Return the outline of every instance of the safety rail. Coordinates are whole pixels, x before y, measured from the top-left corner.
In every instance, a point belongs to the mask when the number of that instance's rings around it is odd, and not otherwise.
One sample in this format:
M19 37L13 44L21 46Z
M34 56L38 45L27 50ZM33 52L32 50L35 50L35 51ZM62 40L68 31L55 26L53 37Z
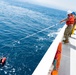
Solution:
M59 32L57 36L47 51L38 65L32 75L48 75L49 70L53 63L54 59L55 58L58 47L59 44L62 40L64 34L65 28L68 26L64 25L60 32ZM50 73L50 75L51 75L51 74Z

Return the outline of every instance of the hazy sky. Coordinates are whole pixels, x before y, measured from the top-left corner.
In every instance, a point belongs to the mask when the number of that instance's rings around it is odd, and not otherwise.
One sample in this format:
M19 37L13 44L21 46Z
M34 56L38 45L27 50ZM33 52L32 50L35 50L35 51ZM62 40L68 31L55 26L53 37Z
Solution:
M27 2L31 3L45 6L59 9L66 10L76 10L76 0L17 0L20 1Z

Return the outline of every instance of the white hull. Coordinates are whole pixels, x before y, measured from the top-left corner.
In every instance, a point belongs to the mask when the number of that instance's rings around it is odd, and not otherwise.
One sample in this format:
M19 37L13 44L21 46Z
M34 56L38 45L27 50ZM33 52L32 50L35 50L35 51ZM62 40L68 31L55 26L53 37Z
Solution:
M76 31L74 36L73 34L72 37L69 38L70 43L66 44L62 44L62 55L61 53L62 57L61 55L61 61L60 66L58 71L58 75L76 75L76 71L75 73L76 67ZM62 42L63 37L66 26L67 27L65 24L64 26L59 33L49 48L42 59L39 64L35 70L32 75L51 75L50 72L52 70L53 66L52 65L54 58L56 54L57 48L59 43Z

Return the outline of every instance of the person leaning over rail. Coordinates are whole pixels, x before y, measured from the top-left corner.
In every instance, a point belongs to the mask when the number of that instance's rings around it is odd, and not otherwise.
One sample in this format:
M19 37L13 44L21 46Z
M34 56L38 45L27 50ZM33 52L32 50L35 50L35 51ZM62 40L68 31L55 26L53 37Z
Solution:
M67 14L67 18L65 19L60 21L60 23L65 22L66 22L67 27L66 28L64 33L64 37L66 39L62 41L65 43L69 43L69 37L71 33L73 27L74 21L74 16L71 11L68 11Z
M74 16L74 23L71 34L74 34L74 30L76 25L76 12L72 12L72 13Z

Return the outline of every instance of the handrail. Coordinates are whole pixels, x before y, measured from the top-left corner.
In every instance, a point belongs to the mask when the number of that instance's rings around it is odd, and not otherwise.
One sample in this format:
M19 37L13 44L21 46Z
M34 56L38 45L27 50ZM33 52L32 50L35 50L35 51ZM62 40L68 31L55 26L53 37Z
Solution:
M54 59L57 49L59 42L61 42L64 34L65 28L68 26L64 25L60 32L59 32L57 36L47 51L42 59L39 64L36 68L32 75L47 75L51 65L52 65Z

